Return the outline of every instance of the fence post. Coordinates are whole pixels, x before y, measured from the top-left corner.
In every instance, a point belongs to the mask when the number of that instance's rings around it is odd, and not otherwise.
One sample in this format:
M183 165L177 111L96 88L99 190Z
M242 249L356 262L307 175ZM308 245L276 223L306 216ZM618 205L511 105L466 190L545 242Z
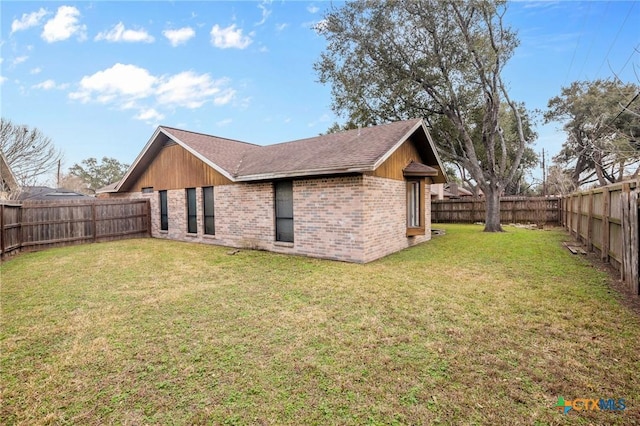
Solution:
M610 193L609 188L605 186L603 189L603 205L602 228L602 239L601 248L602 246L601 260L607 263L609 262L609 255L610 233L610 226L609 222L610 212Z
M147 233L150 238L152 235L152 227L151 222L152 218L151 211L151 204L150 199L146 199L147 219Z
M0 204L0 259L4 258L5 246L5 237L4 216L4 204Z
M590 253L593 249L593 214L594 196L593 191L589 191L588 198L588 204L587 227L587 249Z
M640 206L638 202L638 194L640 190L636 185L636 190L630 193L630 216L631 222L630 226L631 234L631 273L629 286L634 295L640 295L640 240L639 242L640 234L639 212Z
M91 204L92 213L92 217L93 235L93 242L95 243L97 240L97 228L96 211L96 207L95 202Z
M621 221L622 243L622 260L620 269L621 279L623 283L630 284L630 260L629 256L631 248L630 238L631 234L630 224L630 189L629 184L626 183L622 185L620 201L621 205Z

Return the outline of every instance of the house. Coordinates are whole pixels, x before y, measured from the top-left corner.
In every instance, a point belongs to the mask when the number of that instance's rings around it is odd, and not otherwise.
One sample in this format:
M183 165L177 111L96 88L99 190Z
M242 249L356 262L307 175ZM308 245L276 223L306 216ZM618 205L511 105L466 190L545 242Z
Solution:
M432 185L431 190L431 198L436 200L465 198L474 196L473 192L472 192L454 182L446 184L436 184Z
M15 198L20 188L16 178L10 167L6 158L4 154L0 150L0 200L5 200Z
M70 200L87 199L91 199L92 197L64 188L56 188L56 189L44 186L32 186L30 187L24 187L17 199L20 201L58 201L62 200L66 201Z
M150 199L153 237L202 242L240 248L262 249L276 252L363 263L430 239L430 183L446 183L442 165L428 131L420 118L278 144L263 146L162 126L158 128L120 182L98 191L100 197L146 197Z

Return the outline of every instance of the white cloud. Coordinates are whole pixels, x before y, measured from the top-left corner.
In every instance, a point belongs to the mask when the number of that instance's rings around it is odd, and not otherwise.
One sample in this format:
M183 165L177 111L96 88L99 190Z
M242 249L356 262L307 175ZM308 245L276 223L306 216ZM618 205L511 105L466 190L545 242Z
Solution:
M86 26L79 24L80 11L76 8L71 6L60 6L54 18L48 20L44 27L41 37L49 43L66 40L75 34L81 40L86 39Z
M25 30L32 27L40 25L40 24L45 15L46 16L48 12L44 8L40 8L37 12L27 13L22 15L21 19L17 19L13 20L11 27L11 35L15 32Z
M326 114L321 115L319 118L312 122L308 123L308 127L314 127L323 123L325 123L329 122L331 118L330 115L325 113Z
M232 101L236 94L236 91L228 88L221 91L214 99L214 104L219 106L228 104L228 103Z
M227 126L232 123L233 120L231 118L228 118L221 120L215 123L218 127L222 127Z
M208 73L199 75L190 71L186 71L175 75L162 82L158 87L157 92L157 99L159 103L175 106L180 106L192 109L198 108L208 101L212 98L215 105L223 105L229 102L236 93L233 89L226 88L229 80L225 79L213 80Z
M307 7L307 11L312 14L314 14L318 12L319 10L320 9L316 6L312 4L308 6Z
M150 122L157 122L165 118L165 116L157 111L153 108L146 109L142 109L134 118L138 120Z
M163 35L168 39L173 47L186 43L187 41L195 36L195 31L190 27L179 28L181 29L171 30L167 30L163 31Z
M125 28L124 23L120 22L108 31L101 32L93 39L96 41L104 40L110 42L136 42L153 43L155 39L143 29L135 30Z
M271 0L265 0L258 4L258 8L260 8L262 12L262 19L254 25L258 26L263 25L266 21L270 15L272 11L266 7L271 4Z
M12 65L14 65L14 66L22 63L28 60L29 56L28 56L24 55L26 56L21 56L14 58L13 62L12 60Z
M54 80L50 79L49 79L37 84L32 86L32 88L37 89L47 90L58 89L65 89L69 86L66 84L56 84Z
M128 101L132 99L147 97L152 93L154 86L157 82L157 78L151 75L146 69L131 65L126 65L118 63L110 68L103 71L99 71L92 75L83 77L80 83L80 90L70 93L70 98L84 102L92 101L92 97L95 93L97 102L108 103L119 97Z
M31 69L29 73L32 75L34 75L39 74L42 70L41 68L37 67L32 69Z
M0 85L2 85L6 80L7 82L7 78L3 76L0 76Z
M34 88L38 89L49 90L55 88L55 81L50 79L42 82L31 87Z
M230 27L222 28L217 24L212 27L210 34L211 34L211 43L216 47L224 49L229 48L234 48L243 49L249 46L252 41L251 37L252 33L245 36L242 33L242 29L236 29L235 23L229 26Z
M132 110L136 111L135 119L146 121L159 121L165 117L161 108L171 109L180 107L192 109L198 108L207 103L219 106L228 104L234 100L237 92L229 86L230 82L227 78L215 79L206 73L198 74L192 71L187 71L172 75L154 76L148 70L136 66L117 63L112 67L82 78L76 91L69 93L69 98L85 103L94 102L114 106L121 110Z
M276 28L276 31L281 31L288 27L290 25L286 23L280 23L282 24L277 24L275 28Z

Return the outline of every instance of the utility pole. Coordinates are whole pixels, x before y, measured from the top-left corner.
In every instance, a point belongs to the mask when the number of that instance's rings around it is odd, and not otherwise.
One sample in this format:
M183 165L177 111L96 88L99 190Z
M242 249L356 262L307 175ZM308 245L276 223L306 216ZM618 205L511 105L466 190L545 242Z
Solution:
M61 174L61 159L58 160L57 173L57 188L60 188Z

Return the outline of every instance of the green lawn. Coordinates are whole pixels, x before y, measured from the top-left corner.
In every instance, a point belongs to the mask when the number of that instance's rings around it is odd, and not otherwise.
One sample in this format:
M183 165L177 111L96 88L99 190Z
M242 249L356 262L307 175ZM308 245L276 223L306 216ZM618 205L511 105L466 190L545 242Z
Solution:
M78 246L22 255L1 265L0 382L2 393L0 420L2 424L386 424L640 424L640 319L622 305L606 283L609 277L560 246L568 237L562 230L530 230L507 227L507 233L485 234L479 226L445 225L447 235L364 266L252 251L228 255L228 248L146 239ZM564 416L554 407L559 398L625 398L627 409L621 412L570 412Z

